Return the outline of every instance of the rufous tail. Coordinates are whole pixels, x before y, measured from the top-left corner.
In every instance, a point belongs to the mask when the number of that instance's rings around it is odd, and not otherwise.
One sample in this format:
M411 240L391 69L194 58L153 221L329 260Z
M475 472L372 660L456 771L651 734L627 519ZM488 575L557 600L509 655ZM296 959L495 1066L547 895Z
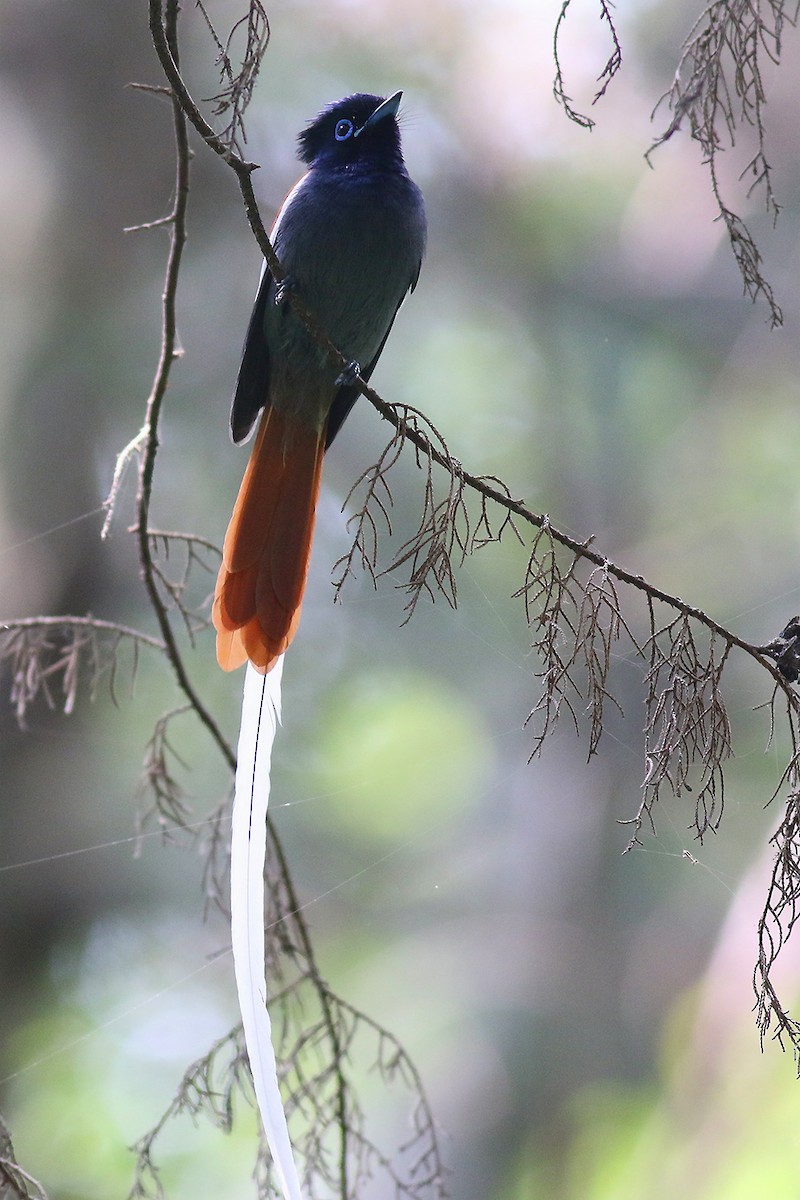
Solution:
M234 670L248 659L260 673L268 672L292 640L297 629L310 556L326 432L270 408L265 409L227 531L211 616L217 633L217 659L223 670Z

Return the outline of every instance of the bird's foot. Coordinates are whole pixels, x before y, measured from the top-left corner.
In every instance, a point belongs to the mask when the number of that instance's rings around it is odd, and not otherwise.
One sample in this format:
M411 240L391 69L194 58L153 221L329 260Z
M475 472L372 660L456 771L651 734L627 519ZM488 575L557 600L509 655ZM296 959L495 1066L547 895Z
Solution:
M351 360L337 378L335 382L337 387L350 386L354 383L356 379L361 373L361 367L358 361Z
M294 290L295 284L294 278L290 275L286 275L276 286L273 302L278 307L286 307L289 301L290 293Z

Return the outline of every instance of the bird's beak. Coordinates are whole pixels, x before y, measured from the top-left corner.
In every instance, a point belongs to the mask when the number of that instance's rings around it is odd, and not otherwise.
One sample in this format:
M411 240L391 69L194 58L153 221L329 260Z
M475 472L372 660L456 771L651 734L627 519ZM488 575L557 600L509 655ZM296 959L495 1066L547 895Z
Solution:
M392 117L396 116L403 94L402 91L398 91L382 102L371 114L361 128L356 131L354 136L358 136L366 129L373 126L380 121L387 117Z

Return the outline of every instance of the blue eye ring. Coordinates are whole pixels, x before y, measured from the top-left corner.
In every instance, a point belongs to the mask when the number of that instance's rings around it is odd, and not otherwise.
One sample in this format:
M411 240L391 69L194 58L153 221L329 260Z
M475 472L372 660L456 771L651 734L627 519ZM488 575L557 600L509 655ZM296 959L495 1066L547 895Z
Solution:
M353 122L345 118L338 121L334 130L334 136L337 141L341 142L350 138L353 132Z

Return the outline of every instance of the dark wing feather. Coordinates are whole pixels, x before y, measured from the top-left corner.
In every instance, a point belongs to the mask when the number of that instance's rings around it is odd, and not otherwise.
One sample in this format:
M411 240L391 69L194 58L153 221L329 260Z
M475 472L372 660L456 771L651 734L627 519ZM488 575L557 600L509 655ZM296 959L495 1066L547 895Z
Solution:
M338 390L330 410L327 426L325 449L329 447L342 426L360 393L358 387L345 385ZM361 375L366 382L370 379L390 333L399 308L405 298L405 294L401 299L388 325L378 350L366 368L362 368ZM415 289L420 274L421 264L421 259L415 274L410 282L407 294Z
M239 443L246 439L268 398L270 359L265 327L265 316L268 305L273 303L274 293L274 282L267 269L263 274L251 316L246 336L231 411L230 420L233 442Z
M338 389L329 413L326 431L325 449L327 450L336 436L353 406L361 393L358 387L353 385L344 385ZM394 320L394 316L376 353L369 364L361 370L361 376L364 380L368 381L376 365L390 332Z

